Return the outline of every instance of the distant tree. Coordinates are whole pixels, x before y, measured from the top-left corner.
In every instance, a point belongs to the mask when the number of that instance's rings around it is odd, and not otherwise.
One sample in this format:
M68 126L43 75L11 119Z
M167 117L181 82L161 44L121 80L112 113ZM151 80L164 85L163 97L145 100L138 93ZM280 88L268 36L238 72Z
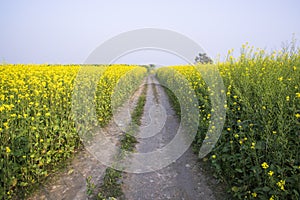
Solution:
M195 61L196 63L207 64L212 64L213 62L213 60L209 57L205 54L207 53L200 53L198 54L200 55L196 56Z
M156 68L155 67L155 65L153 64L149 64L149 68L152 69Z
M146 65L141 65L141 66L146 68L148 72L149 72L155 69L155 65L153 64L144 64Z

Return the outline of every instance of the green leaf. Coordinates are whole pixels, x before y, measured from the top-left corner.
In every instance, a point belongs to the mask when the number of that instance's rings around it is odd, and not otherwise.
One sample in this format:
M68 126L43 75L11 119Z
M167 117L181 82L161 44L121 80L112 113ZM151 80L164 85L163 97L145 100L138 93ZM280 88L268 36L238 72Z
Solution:
M266 186L261 189L265 192L268 192L272 189L270 187Z
M235 186L234 186L230 189L234 192L237 193L239 191L239 187Z
M243 173L243 170L238 168L237 168L234 170L240 173Z

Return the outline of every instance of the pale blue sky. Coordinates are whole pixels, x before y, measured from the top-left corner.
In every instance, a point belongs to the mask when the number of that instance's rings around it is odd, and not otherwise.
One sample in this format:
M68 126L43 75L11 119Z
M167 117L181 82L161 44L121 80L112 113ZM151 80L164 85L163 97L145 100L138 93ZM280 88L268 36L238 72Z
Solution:
M90 53L99 45L110 38L124 32L141 28L163 28L175 31L188 37L200 44L212 58L216 58L219 53L224 58L230 48L234 48L237 53L242 44L246 42L257 47L270 49L279 48L283 42L291 40L293 32L300 41L300 0L294 0L254 0L250 1L236 0L205 0L175 0L171 1L155 0L126 0L120 1L112 0L108 1L98 0L56 0L48 1L26 0L14 0L6 1L2 0L0 4L0 59L10 63L83 63ZM167 65L182 64L180 59L162 52L147 51L124 56L117 62L138 63L155 63Z

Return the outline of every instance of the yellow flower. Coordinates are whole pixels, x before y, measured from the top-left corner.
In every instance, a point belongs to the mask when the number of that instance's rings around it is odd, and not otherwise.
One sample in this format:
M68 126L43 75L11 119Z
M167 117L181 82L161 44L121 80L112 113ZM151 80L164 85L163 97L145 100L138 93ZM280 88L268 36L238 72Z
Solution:
M290 97L288 96L286 96L286 101L289 101L290 99Z
M274 172L273 171L269 171L268 174L269 176L273 176Z
M257 197L257 193L253 192L252 194L251 192L252 197L255 197L253 198Z
M299 98L300 98L300 93L296 93L296 97Z
M12 150L8 147L6 147L6 153L10 153L11 151Z
M276 183L278 187L280 187L281 190L285 190L284 186L285 184L285 180L280 180L280 181Z
M216 159L216 155L212 155L212 158L215 159Z
M272 195L269 200L274 200L276 198L274 197L276 196Z
M6 129L10 128L9 127L8 122L4 122L6 123L3 123L3 125L5 128Z
M296 115L295 113L296 118L300 118L300 114L298 112Z
M279 77L278 80L281 81L283 80L283 77Z
M265 162L263 162L261 165L263 169L266 169L270 166Z

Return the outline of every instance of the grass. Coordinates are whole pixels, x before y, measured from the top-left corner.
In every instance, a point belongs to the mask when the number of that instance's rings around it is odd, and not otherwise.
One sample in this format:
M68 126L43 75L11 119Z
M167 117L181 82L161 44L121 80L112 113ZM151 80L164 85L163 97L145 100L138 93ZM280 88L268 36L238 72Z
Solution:
M105 172L105 177L104 175L103 183L100 188L100 191L97 196L98 199L105 199L113 197L116 198L122 196L123 194L121 186L122 172L109 167L108 167Z
M144 106L146 102L147 85L145 85L141 94L138 99L137 104L133 111L131 115L131 122L130 124L127 132L123 134L122 138L120 140L121 148L120 146L121 153L120 153L122 158L123 151L124 152L130 152L134 151L135 147L135 145L138 141L137 140L134 136L135 132L138 131L138 127L141 123L141 118L143 114L144 110ZM121 197L123 195L122 188L122 172L118 170L109 167L106 170L104 178L103 183L100 187L100 191L98 194L98 198L101 199L108 199L112 197L117 198Z
M158 93L156 88L156 84L154 83L152 83L152 87L155 100L155 101L158 105L159 101L158 98Z

